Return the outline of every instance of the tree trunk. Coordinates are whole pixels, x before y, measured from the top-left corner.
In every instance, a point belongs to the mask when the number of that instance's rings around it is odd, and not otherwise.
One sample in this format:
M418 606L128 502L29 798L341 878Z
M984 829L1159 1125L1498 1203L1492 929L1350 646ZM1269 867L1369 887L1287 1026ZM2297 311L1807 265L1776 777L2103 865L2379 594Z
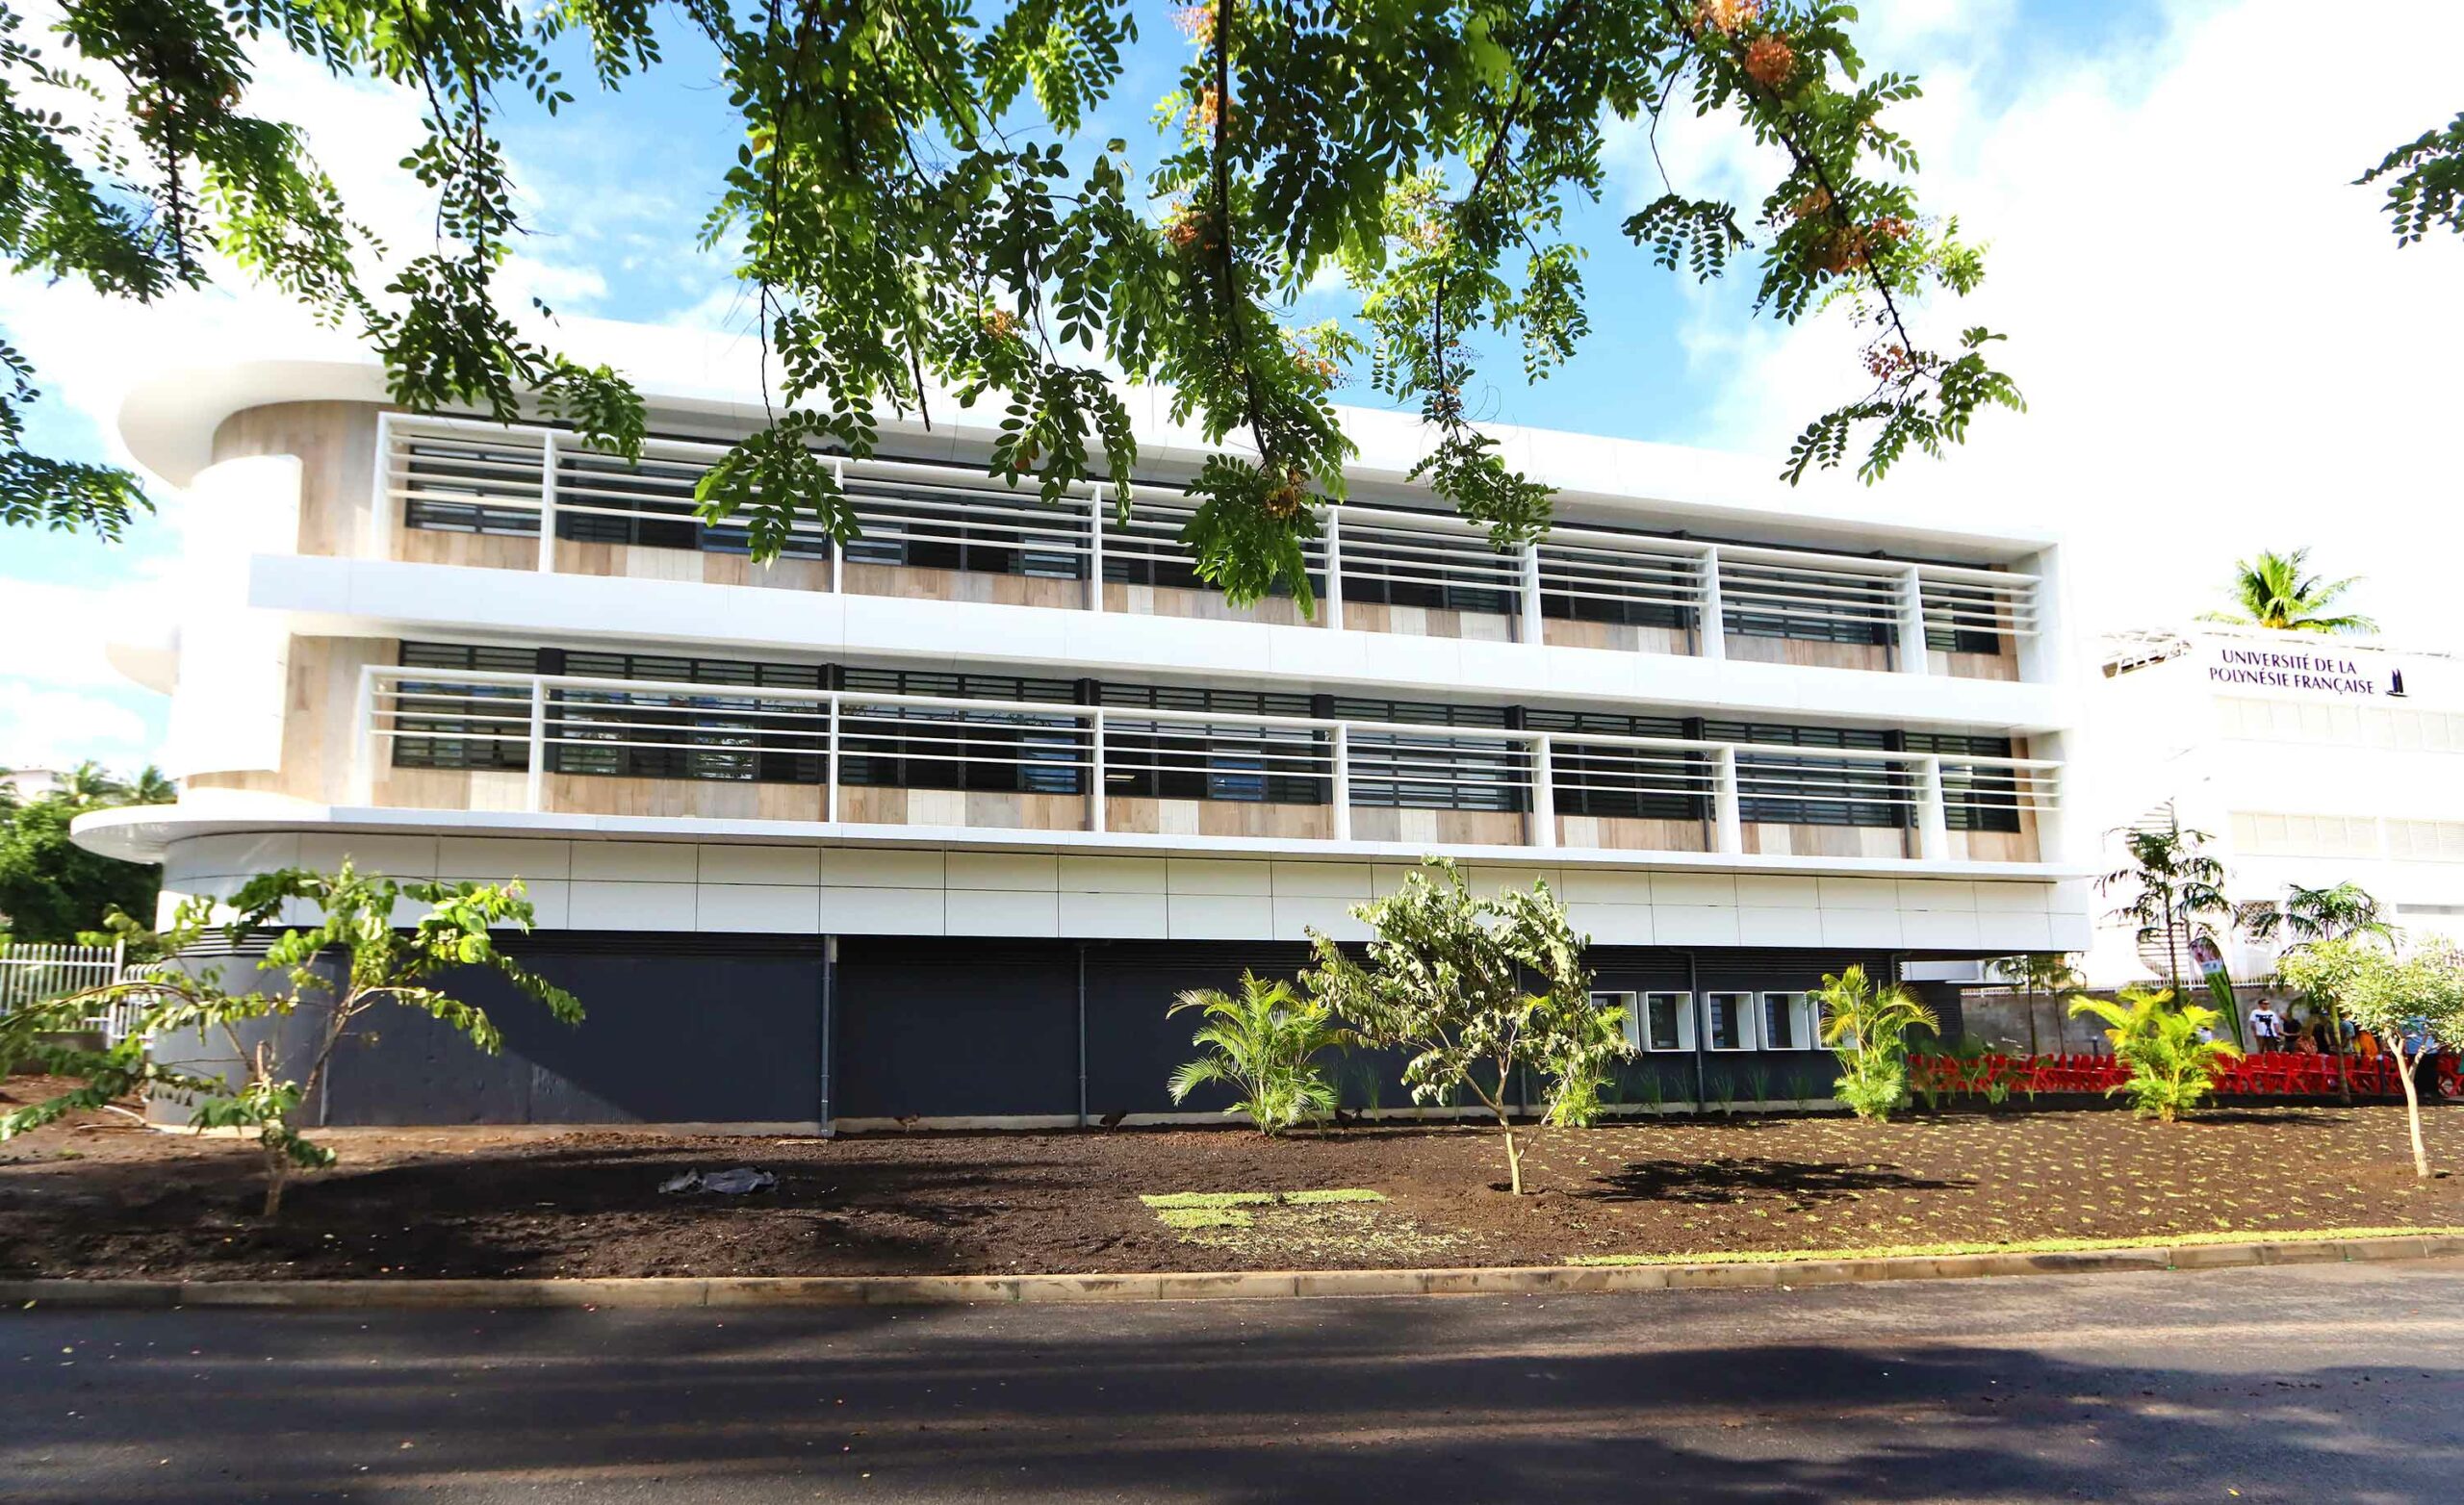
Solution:
M2428 1179L2431 1175L2422 1130L2419 1096L2413 1071L2417 1059L2407 1059L2400 1043L2395 1051L2400 1079L2406 1103L2410 1139L2417 1179Z
M270 1148L266 1151L267 1178L263 1215L269 1222L277 1218L285 1186L288 1169L287 1156L280 1148Z
M2040 1054L2040 1045L2038 1020L2035 1008L2035 998L2034 985L2032 981L2026 990L2029 1052L2032 1059Z
M1519 1153L1510 1120L1502 1111L1500 1117L1503 1131L1504 1144L1509 1169L1511 1194L1519 1196L1524 1191Z

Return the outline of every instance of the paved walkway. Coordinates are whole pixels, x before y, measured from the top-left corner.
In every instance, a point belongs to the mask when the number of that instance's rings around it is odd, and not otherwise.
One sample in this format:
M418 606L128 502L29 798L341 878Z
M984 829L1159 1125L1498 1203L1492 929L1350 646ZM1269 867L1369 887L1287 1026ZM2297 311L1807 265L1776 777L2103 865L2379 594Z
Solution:
M0 1313L0 1499L33 1501L1089 1501L1916 1500L2449 1501L2464 1498L2464 1263L2415 1263L1633 1295L845 1310L457 1313Z

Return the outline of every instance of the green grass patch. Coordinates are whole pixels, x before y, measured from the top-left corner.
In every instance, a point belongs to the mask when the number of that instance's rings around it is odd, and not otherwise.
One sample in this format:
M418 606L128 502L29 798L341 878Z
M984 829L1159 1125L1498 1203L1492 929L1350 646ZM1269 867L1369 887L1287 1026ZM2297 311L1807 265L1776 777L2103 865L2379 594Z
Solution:
M1185 1192L1163 1194L1141 1194L1141 1203L1155 1211L1219 1209L1270 1206L1279 1203L1292 1206L1384 1202L1384 1193L1365 1188L1326 1188L1281 1193L1238 1191L1224 1192Z
M1271 1205L1278 1200L1278 1194L1271 1192L1181 1192L1158 1195L1142 1195L1140 1200L1146 1206L1159 1211L1177 1209L1220 1209L1248 1206Z
M1207 1229L1245 1229L1253 1226L1254 1216L1250 1212L1240 1208L1209 1207L1173 1207L1156 1210L1158 1217L1167 1227L1182 1231Z
M2011 1253L2059 1253L2257 1241L2273 1242L2320 1241L2367 1237L2464 1235L2464 1228L2439 1226L2362 1228L2197 1233L2108 1238L2053 1237L2004 1242L1948 1242L1823 1250L1732 1251L1693 1254L1620 1254L1567 1257L1566 1264L1587 1266L1616 1266L1707 1263L1779 1263L1812 1261Z

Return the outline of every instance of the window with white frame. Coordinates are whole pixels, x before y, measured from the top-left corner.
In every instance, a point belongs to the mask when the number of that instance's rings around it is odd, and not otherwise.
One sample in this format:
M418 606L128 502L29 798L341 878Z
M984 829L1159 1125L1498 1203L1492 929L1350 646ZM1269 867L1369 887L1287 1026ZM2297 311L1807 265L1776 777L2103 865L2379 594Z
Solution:
M1767 1050L1810 1050L1819 1047L1818 1005L1805 992L1774 992L1761 993L1759 1023L1761 1031L1761 1048Z
M1756 996L1749 992L1711 992L1704 995L1704 1012L1707 1048L1713 1051L1744 1051L1756 1048L1752 1016Z
M1622 1012L1621 1029L1629 1046L1638 1050L1642 1048L1642 1033L1636 1007L1636 996L1631 992L1595 991L1589 995L1591 1005L1597 1009L1616 1008Z
M1658 991L1642 994L1641 1007L1630 1027L1629 1037L1642 1050L1656 1052L1690 1052L1695 1048L1692 995L1677 991Z

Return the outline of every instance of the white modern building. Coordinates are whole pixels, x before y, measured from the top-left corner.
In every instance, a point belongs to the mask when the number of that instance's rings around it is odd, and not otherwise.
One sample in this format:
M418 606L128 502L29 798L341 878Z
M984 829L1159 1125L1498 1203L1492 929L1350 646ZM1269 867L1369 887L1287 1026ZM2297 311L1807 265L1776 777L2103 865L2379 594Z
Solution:
M590 1022L566 1032L494 993L510 1044L498 1059L398 1022L338 1069L326 1121L497 1120L855 1125L903 1119L1062 1123L1167 1112L1166 1073L1190 1053L1188 1021L1164 1018L1175 990L1300 967L1308 928L1357 940L1348 906L1398 885L1424 853L1450 854L1483 885L1548 880L1591 936L1600 987L1630 1003L1644 1055L1623 1088L1630 1101L1823 1097L1829 1084L1802 995L1830 970L2087 946L2092 906L2061 813L2073 708L2054 541L2017 526L1949 533L1803 497L1744 460L1574 435L1502 429L1507 458L1559 490L1556 527L1536 547L1501 554L1405 478L1425 438L1408 418L1350 413L1360 461L1309 556L1321 605L1230 609L1196 578L1176 538L1203 446L1146 393L1135 519L1123 525L1092 493L1056 507L985 478L990 419L952 407L886 426L882 458L843 466L864 533L843 550L810 533L767 566L750 561L741 529L696 521L694 479L761 415L750 364L665 332L612 330L595 350L646 384L655 437L636 466L595 453L556 427L389 412L376 366L264 361L166 376L129 401L122 432L141 464L228 520L173 642L126 645L116 660L169 695L178 804L86 817L81 843L166 868L167 903L293 862L528 884L542 927L523 950L584 999ZM1352 1101L1404 1100L1364 1066Z
M2136 634L2110 642L2090 692L2083 774L2072 804L2083 825L2092 814L2104 839L2104 867L2121 864L2118 829L2171 812L2182 827L2208 835L2207 850L2226 865L2226 896L2246 912L2281 904L2290 886L2327 887L2349 880L2378 898L2389 919L2409 934L2464 934L2464 674L2452 656L2375 641L2203 625L2193 630ZM2158 951L2136 944L2133 927L2106 913L2125 895L2118 890L2100 899L2098 938L2086 969L2095 986L2113 986L2163 975ZM2235 979L2272 973L2277 945L2236 931L2221 948Z

